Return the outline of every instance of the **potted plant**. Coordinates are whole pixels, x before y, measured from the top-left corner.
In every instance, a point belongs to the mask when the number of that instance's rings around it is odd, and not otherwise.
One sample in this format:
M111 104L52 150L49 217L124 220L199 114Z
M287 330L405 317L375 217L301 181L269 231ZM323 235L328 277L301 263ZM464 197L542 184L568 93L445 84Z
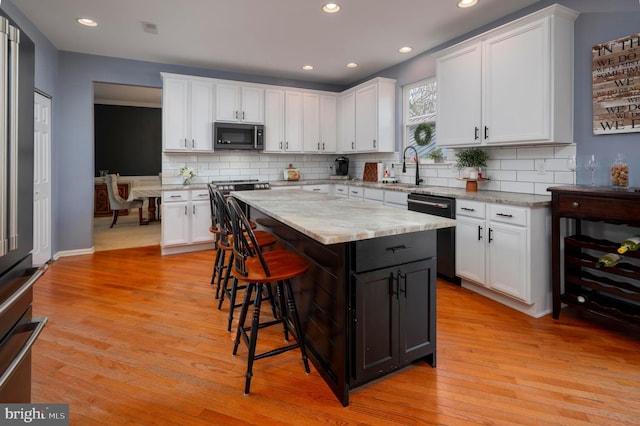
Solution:
M457 152L456 153L457 160L456 162L456 166L459 170L464 168L463 175L464 178L477 178L478 174L478 167L487 167L488 154L480 149L478 148L470 148L468 149L463 149Z
M440 163L444 159L444 155L441 148L435 148L427 154L427 157L432 160L436 163Z

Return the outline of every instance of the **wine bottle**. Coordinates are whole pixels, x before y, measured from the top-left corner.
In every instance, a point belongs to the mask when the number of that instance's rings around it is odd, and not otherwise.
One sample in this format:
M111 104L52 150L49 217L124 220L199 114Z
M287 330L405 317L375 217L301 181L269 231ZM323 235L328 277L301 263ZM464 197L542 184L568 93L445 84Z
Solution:
M628 238L623 241L622 242L620 248L617 250L619 254L623 254L627 252L628 251L634 251L640 249L640 235L636 235Z
M616 265L622 258L619 254L613 253L609 253L604 255L599 258L596 264L596 268L608 267L612 267Z

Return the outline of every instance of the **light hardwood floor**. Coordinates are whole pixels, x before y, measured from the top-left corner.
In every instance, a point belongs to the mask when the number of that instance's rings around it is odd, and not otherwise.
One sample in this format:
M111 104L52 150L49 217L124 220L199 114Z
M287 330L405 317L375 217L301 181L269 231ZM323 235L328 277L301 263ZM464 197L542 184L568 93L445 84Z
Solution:
M446 282L438 282L438 340L437 369L421 362L351 392L351 405L343 408L314 369L306 376L298 352L292 351L273 358L256 361L250 396L243 396L246 350L242 345L237 356L232 356L232 334L226 332L227 305L219 312L209 282L213 255L211 251L161 257L157 246L62 258L53 263L34 289L34 316L48 316L49 322L35 346L33 357L33 403L69 403L71 425L376 425L380 424L507 425L623 425L640 424L640 339L637 329L632 330L565 310L557 321L549 316L536 320ZM260 344L281 344L281 331L265 329Z
M119 217L117 222L112 229L109 227L112 221L112 216L93 218L94 230L94 250L99 251L156 245L160 245L161 233L161 221L155 221L142 226L139 225L138 213L136 209L132 209L129 215Z

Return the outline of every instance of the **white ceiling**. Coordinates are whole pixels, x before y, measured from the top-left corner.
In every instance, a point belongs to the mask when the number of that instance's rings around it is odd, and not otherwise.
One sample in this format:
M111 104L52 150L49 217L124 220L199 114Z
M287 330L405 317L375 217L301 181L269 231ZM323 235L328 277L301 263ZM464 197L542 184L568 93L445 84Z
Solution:
M337 14L329 15L321 12L322 0L20 0L11 1L59 50L227 71L248 73L288 79L345 85L351 84L538 1L534 0L482 0L473 8L461 9L456 6L457 0L337 0L343 9ZM87 28L76 23L77 17L89 17L99 22L98 28ZM143 31L142 22L157 24L158 34L150 34ZM408 44L415 50L408 54L400 54L397 49ZM315 67L313 71L302 71L301 66L309 63ZM351 70L344 66L349 62L356 62L360 66Z

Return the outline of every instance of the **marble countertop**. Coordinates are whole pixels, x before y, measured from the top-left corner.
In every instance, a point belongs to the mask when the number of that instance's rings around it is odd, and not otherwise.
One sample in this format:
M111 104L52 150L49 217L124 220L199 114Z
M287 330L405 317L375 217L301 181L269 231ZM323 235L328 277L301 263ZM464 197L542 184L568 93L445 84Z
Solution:
M455 220L380 205L297 189L275 191L244 191L232 192L233 196L238 199L325 245L356 241L385 236L451 227L455 226Z
M282 181L276 182L269 182L272 187L326 184L333 184L354 186L396 191L408 193L417 193L478 201L490 203L496 203L526 207L541 207L550 206L551 200L551 195L536 195L532 194L482 190L474 191L467 191L463 188L459 188L432 186L428 186L400 183L392 184L386 183L368 182L357 180L312 180L307 181L287 182Z
M533 208L550 206L552 196L495 191L478 190L474 192L459 188L432 186L426 186L400 183L394 184L360 181L362 180L338 180L323 179L319 180L285 181L270 182L271 187L279 187L309 185L329 184L346 185L387 190L409 193L417 193L478 201L490 203L495 203ZM161 191L184 190L207 190L207 183L193 183L187 186L176 184L167 184L163 185L134 187L132 189L142 196L154 196ZM144 191L150 195L143 195L138 191Z

